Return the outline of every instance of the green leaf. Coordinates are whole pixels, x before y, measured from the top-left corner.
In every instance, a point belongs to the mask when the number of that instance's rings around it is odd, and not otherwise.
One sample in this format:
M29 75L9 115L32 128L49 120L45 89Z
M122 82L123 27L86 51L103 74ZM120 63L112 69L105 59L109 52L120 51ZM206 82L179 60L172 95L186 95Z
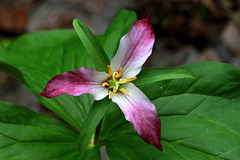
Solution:
M194 78L194 74L187 70L178 68L156 68L152 69L142 70L138 76L137 74L137 80L134 81L134 84L138 86L141 85L147 84L159 81L167 80L171 79L186 78Z
M80 156L77 151L77 141L78 133L69 126L62 122L52 118L38 114L24 107L13 104L2 102L0 102L0 159L6 159L10 160L14 159L21 160L29 160L33 159L50 160L48 159L57 160L61 159L76 160Z
M230 100L224 98L206 95L194 94L183 94L178 96L165 97L155 100L154 103L157 107L157 109L162 121L162 138L166 144L162 146L169 146L164 151L176 159L193 159L238 159L240 147L240 113L239 111L240 105ZM170 153L174 151L175 155ZM188 152L192 152L190 156ZM201 156L203 158L197 158Z
M135 21L137 21L137 16L135 12L134 11L122 10L115 16L115 18L114 19L109 26L104 34L104 36L97 37L102 45L109 59L110 61L116 53L118 48L120 39L128 32Z
M181 69L185 69L193 73L196 78L180 79L172 80L157 82L140 86L140 89L143 90L146 95L152 100L162 97L173 95L177 95L185 93L194 93L221 97L233 100L240 103L240 88L238 87L240 84L240 76L239 71L240 69L233 66L229 64L210 62L199 62L185 65L178 67Z
M108 58L104 50L101 45L93 34L87 27L87 26L82 23L79 19L74 19L73 21L73 25L75 30L84 46L86 50L86 51L93 61L98 71L103 71L107 72L107 65L111 64L110 63Z
M79 146L78 144L79 151L82 155L89 147L91 149L93 146L94 148L94 139L99 137L95 137L94 135L94 131L95 133L97 127L102 119L107 109L108 108L113 106L116 105L107 98L109 97L106 97L106 98L100 101L95 101L89 111L86 119L84 123L81 131L79 137Z
M84 153L80 158L80 160L101 160L101 156L100 149L98 146L94 146L93 148L89 149L85 152Z
M20 37L12 43L8 50L3 52L0 49L0 64L2 64L0 69L7 72L22 80L24 86L36 95L43 105L50 109L56 113L67 122L78 130L81 128L92 102L92 96L88 95L81 95L80 98L67 95L64 95L49 99L41 97L39 93L43 91L48 81L55 76L61 73L68 71L75 70L81 67L88 67L94 69L94 65L85 50L76 33L72 30L57 30L53 31L44 31L31 33ZM86 98L90 100L88 105L83 104L81 96ZM18 76L19 72L22 77ZM11 67L9 71L9 66ZM17 69L15 73L15 68Z
M199 62L178 67L188 70L194 74L196 78L192 78L169 80L158 82L140 86L143 92L147 94L153 101L161 118L162 128L162 133L161 140L163 147L163 152L150 152L153 159L161 159L168 160L172 159L187 160L196 160L200 159L209 160L218 160L223 159L234 160L239 158L240 144L240 105L239 101L240 93L240 69L228 64L208 62ZM144 149L140 150L139 155L126 146L128 141L129 145L139 143L133 146L145 148L143 143L137 142L132 142L132 135L136 134L131 124L127 122L119 109L115 107L107 111L102 124L100 139L107 142L106 149L110 157L114 158L113 154L117 154L116 148L120 148L118 154L123 159L141 159ZM125 136L125 141L121 138ZM144 155L148 155L146 152Z

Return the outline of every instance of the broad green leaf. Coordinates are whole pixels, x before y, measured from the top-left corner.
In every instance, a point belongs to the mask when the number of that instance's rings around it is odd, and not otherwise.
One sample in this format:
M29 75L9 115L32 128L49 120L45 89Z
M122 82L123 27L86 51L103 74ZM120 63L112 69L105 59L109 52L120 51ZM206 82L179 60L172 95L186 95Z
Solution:
M76 33L72 30L57 30L53 31L48 31L36 32L25 35L20 37L12 43L12 45L8 48L7 52L0 52L0 56L1 70L5 71L8 66L10 66L14 69L6 71L23 81L24 86L36 95L39 99L43 105L55 112L62 118L67 122L80 131L81 126L85 119L88 110L91 104L87 105L83 105L80 98L67 95L58 96L58 97L49 99L41 97L39 93L43 91L48 81L55 76L63 72L75 70L81 67L88 67L94 69L94 65L85 50ZM79 97L88 97L90 102L92 103L92 96L83 95ZM22 78L19 78L18 73L21 72ZM17 68L19 72L15 72L15 68Z
M153 101L161 118L162 126L162 132L161 141L163 145L163 150L162 154L154 153L150 155L159 157L157 158L167 160L171 159L188 160L202 159L207 160L217 160L222 159L234 160L239 158L240 144L240 107L239 98L240 94L239 90L240 86L240 69L228 64L208 62L198 62L200 63L189 64L179 67L180 68L188 70L194 74L196 78L190 78L162 81L140 86L143 92L147 94ZM112 110L108 110L102 124L100 139L107 142L106 149L110 155L116 153L116 148L121 147L120 156L124 159L131 159L129 148L121 146L122 137L129 135L127 139L131 142L131 136L136 133L129 131L134 129L131 124L125 120L123 115L119 109L113 108ZM141 159L141 157L134 153L135 159ZM111 139L115 139L119 142L117 142ZM144 144L139 144L139 146Z
M141 85L147 84L159 81L167 80L171 79L186 78L194 78L194 77L193 73L189 72L188 70L177 68L153 68L155 69L150 69L142 70L138 76L137 74L137 80L134 81L134 84L138 86Z
M14 160L29 160L33 159L50 160L58 160L62 159L75 160L80 156L77 151L77 143L78 133L73 129L69 126L62 122L52 118L38 114L24 107L13 104L2 102L0 102L0 159Z
M180 79L157 82L140 86L140 87L148 97L152 100L162 97L173 95L177 95L185 93L194 93L221 97L236 101L236 102L240 102L240 87L239 89L240 81L240 69L229 64L212 62L201 62L197 63L194 63L181 66L179 68L188 70L194 74L196 78Z
M118 48L119 42L122 36L124 36L130 29L132 25L136 20L137 22L137 16L135 12L134 11L122 10L115 16L115 18L114 19L109 26L103 36L97 37L102 45L110 61L116 53Z
M239 158L240 154L239 149L240 151L240 110L239 112L240 105L230 100L223 98L214 96L195 94L186 94L188 93L180 95L160 98L154 101L162 121L162 138L165 142L165 145L171 147L164 150L166 153L176 159L197 159L201 155L203 159L229 159L234 160ZM173 149L176 153L176 155L170 154ZM191 150L192 154L188 154Z
M110 63L108 58L104 50L101 45L93 34L87 27L86 25L82 23L79 19L74 19L73 21L73 25L75 30L84 46L85 49L88 54L93 61L97 70L99 71L103 71L107 72L107 65L111 64Z
M116 104L112 103L106 96L106 98L100 101L95 101L89 111L86 119L84 123L81 131L79 137L79 146L78 144L79 152L82 154L88 149L86 148L90 148L94 147L93 142L94 144L94 138L99 138L94 136L94 132L95 132L97 127L101 121L107 109L108 108L113 106Z

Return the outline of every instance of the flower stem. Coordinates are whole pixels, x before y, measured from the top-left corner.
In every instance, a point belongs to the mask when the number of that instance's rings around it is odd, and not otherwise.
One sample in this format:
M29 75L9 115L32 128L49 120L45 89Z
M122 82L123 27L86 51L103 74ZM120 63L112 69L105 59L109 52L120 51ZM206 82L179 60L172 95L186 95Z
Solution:
M103 120L102 118L96 129L95 134L93 145L96 145L98 142L100 131L102 123L102 119Z

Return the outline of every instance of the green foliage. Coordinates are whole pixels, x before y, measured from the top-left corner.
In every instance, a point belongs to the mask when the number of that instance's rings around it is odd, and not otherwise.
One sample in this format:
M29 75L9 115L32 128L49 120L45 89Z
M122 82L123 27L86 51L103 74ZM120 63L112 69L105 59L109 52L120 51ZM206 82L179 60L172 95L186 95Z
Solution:
M83 125L83 127L79 135L79 146L78 144L79 151L81 154L85 152L87 148L91 148L95 146L93 146L95 136L93 135L98 125L102 119L105 113L108 108L113 106L116 105L107 98L109 97L106 97L106 98L100 101L98 101L94 102L91 108L88 113L87 117ZM91 137L92 139L91 143L90 144Z
M131 157L137 157L141 160L140 153L147 151L151 155L149 159L166 159L164 160L175 159L195 160L202 159L227 159L234 160L239 158L240 144L240 110L239 92L240 80L240 70L232 65L220 63L206 62L200 62L198 63L188 64L178 68L186 69L195 74L195 78L169 80L139 86L153 101L161 118L162 126L162 133L163 153L154 152L154 148L148 150L140 147L140 143L145 144L140 139L133 142L131 136L136 134L130 123L125 120L119 108L113 108L106 113L103 122L100 136L102 140L109 139L106 148L111 158L111 154L117 154L121 157L126 157L130 159L128 155L131 153ZM133 150L126 147L138 143ZM125 141L123 137L129 135L129 142ZM118 159L114 155L111 159ZM112 124L113 120L116 123ZM137 145L139 148L135 149Z
M120 109L116 106L117 107L112 107L108 109L104 117L101 128L99 141L105 141L106 143L106 150L111 160L120 160L124 159L129 160L135 159L144 160L152 160L165 159L165 154L161 152L154 147L150 145L145 142L138 136L131 123L127 122L124 117L123 114Z
M15 40L8 48L4 48L0 43L0 70L10 74L16 78L20 79L25 87L35 94L42 104L59 115L64 120L76 129L80 131L90 108L93 103L93 96L86 94L76 97L65 95L59 96L55 98L47 99L40 96L39 93L42 92L48 81L53 77L63 72L77 69L81 67L88 67L96 70L95 65L92 61L85 48L86 43L82 44L76 32L72 30L56 30L52 31L44 31L36 32L24 35ZM135 12L123 11L117 15L117 19L112 22L106 33L106 37L114 37L113 43L110 45L114 48L117 48L120 39L129 29L133 23L118 23L122 21L121 17L128 17L134 15L134 17L129 20L136 18ZM81 23L82 26L88 37L90 36L90 43L91 41L98 43L97 41L86 27ZM99 151L95 148L84 153L81 157L91 157L91 151L97 155ZM121 24L120 30L111 29L111 26L115 27ZM105 47L108 47L108 40L101 42ZM106 65L104 69L107 69ZM14 110L12 111L16 112L18 111ZM48 152L51 152L50 148ZM95 124L99 122L96 121Z
M101 160L101 155L100 151L99 146L94 146L94 147L89 149L83 153L80 157L80 160Z
M115 16L115 17L107 29L104 35L100 36L97 37L99 41L102 45L110 61L113 58L117 51L119 43L121 37L127 33L130 29L132 25L137 19L136 13L132 11L122 10Z
M111 63L110 62L104 50L101 45L93 34L87 27L87 26L77 19L74 19L73 21L73 25L75 30L79 37L86 51L94 63L96 70L100 71L104 71L107 72L107 68L106 66Z
M134 82L154 103L161 118L162 126L162 135L163 153L141 139L133 128L132 124L126 121L120 109L107 98L101 101L94 102L92 95L86 94L77 97L64 95L49 99L39 96L50 79L60 73L84 67L105 71L109 62L115 54L121 37L128 32L136 17L136 13L123 10L117 15L104 34L96 38L84 24L75 18L73 23L77 33L72 30L60 30L36 32L24 35L15 40L5 49L0 43L0 69L21 80L24 86L36 95L42 104L56 113L69 125L59 121L33 112L23 107L8 103L0 102L0 159L34 159L38 160L50 159L83 160L100 159L99 147L106 144L106 150L111 160L130 160L134 159L145 160L156 160L160 159L169 160L176 159L181 160L216 159L225 159L234 160L239 158L240 148L240 70L232 65L220 63L206 62L200 62L173 68L163 68L143 70Z
M152 69L142 70L137 76L137 80L133 81L134 84L138 86L141 85L147 84L160 81L172 79L185 78L194 78L194 77L193 73L189 72L188 70L177 68L156 68Z
M25 35L19 38L11 44L8 49L8 52L0 52L1 61L2 63L13 67L21 72L23 79L22 78L23 85L37 96L42 104L58 114L62 118L67 122L77 129L80 129L85 118L88 110L90 106L86 105L83 106L79 100L79 98L67 95L65 95L50 99L43 98L39 94L44 88L49 80L53 77L63 72L77 69L77 68L85 66L92 68L94 67L88 59L90 59L84 51L83 45L80 43L79 39L74 31L70 30L63 30L61 31L57 30L55 31L51 31L37 32ZM17 78L20 77L14 73L10 72L12 74Z
M55 119L35 113L24 107L13 104L2 102L0 102L0 159L6 159L10 160L15 159L25 159L23 160L38 159L44 160L51 159L63 159L76 160L79 156L77 149L77 141L78 133L70 127L64 123Z
M240 113L239 109L240 107L239 100L240 70L233 65L207 62L184 65L181 68L187 69L193 72L197 78L185 81L181 79L165 82L162 93L154 102L157 107L158 112L161 118L163 127L162 130L162 138L164 139L166 147L165 151L174 158L185 159L239 159L240 141ZM178 91L181 86L181 92ZM171 155L172 152L176 153ZM165 92L167 88L167 93Z

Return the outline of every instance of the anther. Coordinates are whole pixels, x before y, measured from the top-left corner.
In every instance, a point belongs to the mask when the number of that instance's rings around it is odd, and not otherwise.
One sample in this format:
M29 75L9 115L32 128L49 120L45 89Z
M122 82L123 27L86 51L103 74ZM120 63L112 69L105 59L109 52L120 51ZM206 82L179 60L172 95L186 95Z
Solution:
M113 95L113 93L110 89L109 91L109 99L111 99Z
M125 83L136 80L138 78L136 77L131 77L124 79L122 79L118 80L122 83Z
M126 78L126 82L128 82L133 81L137 79L137 77L128 77L130 78Z
M102 83L102 85L103 87L108 86L109 86L109 83L107 82L106 82Z
M126 79L121 79L123 78L119 79L119 82L122 84L126 83Z
M112 70L110 66L111 65L107 65L108 71L108 76L111 77L112 75Z
M120 88L119 91L120 91L128 95L129 95L129 93L126 89L122 88Z

